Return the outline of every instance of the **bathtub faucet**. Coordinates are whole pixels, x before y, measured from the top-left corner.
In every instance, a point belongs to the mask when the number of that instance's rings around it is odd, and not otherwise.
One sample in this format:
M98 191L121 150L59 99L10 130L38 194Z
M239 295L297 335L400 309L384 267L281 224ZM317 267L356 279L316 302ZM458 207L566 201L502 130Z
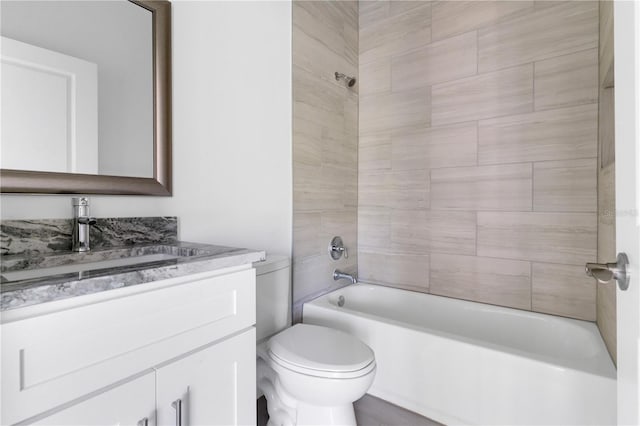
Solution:
M357 282L357 278L356 280L355 274L350 274L344 273L336 269L333 273L333 279L336 281L340 279L346 279L350 280L352 284L358 283Z

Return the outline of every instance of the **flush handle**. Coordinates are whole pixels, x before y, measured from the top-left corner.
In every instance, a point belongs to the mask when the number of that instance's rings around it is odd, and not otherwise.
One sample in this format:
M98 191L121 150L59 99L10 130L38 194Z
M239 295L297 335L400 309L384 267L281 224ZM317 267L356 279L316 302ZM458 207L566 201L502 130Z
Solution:
M624 253L619 253L617 256L617 261L614 263L586 263L585 267L585 271L587 275L595 278L600 283L607 283L614 279L616 280L619 288L624 291L628 289L630 278L627 269L629 263L627 255Z

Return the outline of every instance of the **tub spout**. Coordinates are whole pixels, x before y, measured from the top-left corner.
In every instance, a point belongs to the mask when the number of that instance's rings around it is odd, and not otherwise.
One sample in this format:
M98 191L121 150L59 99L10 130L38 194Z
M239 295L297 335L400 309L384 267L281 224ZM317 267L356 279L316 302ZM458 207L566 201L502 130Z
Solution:
M350 280L352 284L353 284L357 283L357 279L355 275L356 274L350 274L344 273L336 269L333 273L333 279L336 281L340 279L346 279Z

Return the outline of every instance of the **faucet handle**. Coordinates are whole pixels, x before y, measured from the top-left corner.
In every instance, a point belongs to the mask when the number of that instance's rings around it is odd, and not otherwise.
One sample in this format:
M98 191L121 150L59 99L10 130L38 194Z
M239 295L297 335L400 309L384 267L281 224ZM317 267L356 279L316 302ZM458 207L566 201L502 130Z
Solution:
M92 217L83 216L77 218L78 223L88 225L93 227L99 231L99 232L103 232L102 228L98 227L96 218Z

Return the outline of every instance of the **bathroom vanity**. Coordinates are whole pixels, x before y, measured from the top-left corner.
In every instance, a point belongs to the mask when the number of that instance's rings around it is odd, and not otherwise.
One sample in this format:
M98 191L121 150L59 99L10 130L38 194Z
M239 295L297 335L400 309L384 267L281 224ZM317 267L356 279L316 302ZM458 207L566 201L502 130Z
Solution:
M2 353L2 424L135 424L139 425L234 424L254 424L255 418L255 272L250 263L264 258L264 252L199 244L171 242L98 250L88 254L56 252L34 258L30 254L3 256L3 275L18 270L45 271L53 269L59 274L2 282ZM70 267L72 272L59 273L61 268ZM141 263L130 260L139 256ZM166 257L147 257L160 254Z

